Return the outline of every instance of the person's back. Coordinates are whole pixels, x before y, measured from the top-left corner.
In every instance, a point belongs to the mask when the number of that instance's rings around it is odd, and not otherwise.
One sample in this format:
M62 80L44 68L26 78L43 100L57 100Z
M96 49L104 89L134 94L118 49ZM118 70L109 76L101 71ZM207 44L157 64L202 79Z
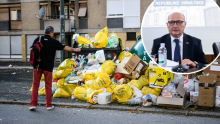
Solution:
M48 35L45 35L41 37L41 41L44 47L43 49L42 60L40 67L42 69L48 71L52 71L54 66L55 54L56 56L56 50L63 50L65 46L63 45L58 41L52 38ZM36 43L39 39L39 37L35 39L35 41Z
M52 38L54 35L54 30L52 26L48 26L45 30L45 35L41 37L41 41L43 45L43 50L41 58L42 59L39 69L35 68L33 70L33 85L30 104L31 107L29 109L30 111L35 110L38 103L38 99L37 101L38 96L38 92L40 81L42 74L44 74L45 80L46 98L46 102L47 110L50 110L54 108L54 106L52 106L52 71L54 66L54 62L56 51L56 50L60 50L73 51L78 52L82 50L79 48L70 48L72 47L62 45L60 42ZM38 41L39 41L39 37L37 38L36 38L32 46Z

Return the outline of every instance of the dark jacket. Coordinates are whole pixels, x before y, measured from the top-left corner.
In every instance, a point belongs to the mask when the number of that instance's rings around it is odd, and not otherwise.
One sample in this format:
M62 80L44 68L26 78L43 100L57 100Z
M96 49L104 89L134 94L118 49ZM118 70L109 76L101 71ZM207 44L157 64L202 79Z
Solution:
M195 61L199 63L200 64L207 64L207 62L205 60L204 53L202 47L201 40L197 38L191 36L184 33L183 34L183 55L182 59L190 59L191 61ZM165 43L165 46L167 50L167 59L172 60L172 54L171 43L171 39L170 34L167 34L163 36L154 40L153 43L153 45L151 53L153 55L158 53L159 46L160 48L160 43Z

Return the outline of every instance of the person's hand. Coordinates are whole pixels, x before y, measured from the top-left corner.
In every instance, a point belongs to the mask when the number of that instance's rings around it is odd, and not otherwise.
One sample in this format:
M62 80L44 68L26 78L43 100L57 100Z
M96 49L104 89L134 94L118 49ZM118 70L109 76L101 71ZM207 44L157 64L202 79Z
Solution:
M33 48L30 48L30 52L32 49Z
M81 48L74 48L74 50L72 51L76 52L80 52L81 50Z
M188 59L185 59L181 61L182 66L183 65L187 65L191 67L196 67L196 63L195 63Z

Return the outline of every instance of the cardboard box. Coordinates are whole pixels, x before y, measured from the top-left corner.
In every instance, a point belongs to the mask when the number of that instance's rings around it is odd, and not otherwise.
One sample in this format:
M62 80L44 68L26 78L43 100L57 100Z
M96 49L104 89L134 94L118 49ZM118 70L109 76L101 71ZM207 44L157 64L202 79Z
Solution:
M209 76L200 76L199 79L199 91L198 106L205 107L214 107L215 103L216 93L216 81L217 75L211 75Z
M148 68L149 70L149 87L160 88L162 88L169 83L170 83L173 78L174 74L167 71L161 68L154 67L150 67Z
M220 64L213 64L211 65L202 71L206 74L208 73L211 74L216 74L217 75L217 79L215 80L217 80L216 85L219 86L220 86ZM220 59L217 59L218 63L220 63Z
M198 97L199 93L197 92L190 91L190 102L196 105L198 104Z
M145 62L144 62L135 54L134 54L129 58L125 57L122 61L118 66L116 70L118 72L122 74L126 77L130 78L131 79L135 79L135 80L139 78L140 76L144 74L145 71L147 66Z
M166 97L158 96L157 102L158 106L174 107L179 108L184 108L184 106L186 101L186 97L185 93L186 95L186 90L180 85L179 84L176 90L178 93L179 95L180 93L181 98L170 97ZM182 78L181 77L180 82L184 82L184 79Z

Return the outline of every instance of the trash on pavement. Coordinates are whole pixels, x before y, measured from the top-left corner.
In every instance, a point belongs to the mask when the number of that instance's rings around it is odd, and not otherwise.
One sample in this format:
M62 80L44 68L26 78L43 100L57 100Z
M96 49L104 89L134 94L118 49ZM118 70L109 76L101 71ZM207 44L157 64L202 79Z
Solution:
M108 92L106 92L98 94L98 104L108 104L112 102L112 94Z
M179 96L180 94L180 98L176 97L168 97L158 96L157 102L158 106L174 107L180 108L184 108L184 107L186 100L186 90L180 85L179 84L176 90L179 95L176 96ZM183 77L180 81L180 82L184 82L184 81ZM171 95L173 94L169 95L169 96L173 96Z
M134 54L130 57L132 58L127 58L126 56L118 66L116 70L118 72L129 78L133 79L137 79L142 75L143 75L145 71L147 66L137 55Z
M68 92L63 89L65 88L58 88L53 95L54 98L62 98L60 97L65 98L70 98L71 96Z

